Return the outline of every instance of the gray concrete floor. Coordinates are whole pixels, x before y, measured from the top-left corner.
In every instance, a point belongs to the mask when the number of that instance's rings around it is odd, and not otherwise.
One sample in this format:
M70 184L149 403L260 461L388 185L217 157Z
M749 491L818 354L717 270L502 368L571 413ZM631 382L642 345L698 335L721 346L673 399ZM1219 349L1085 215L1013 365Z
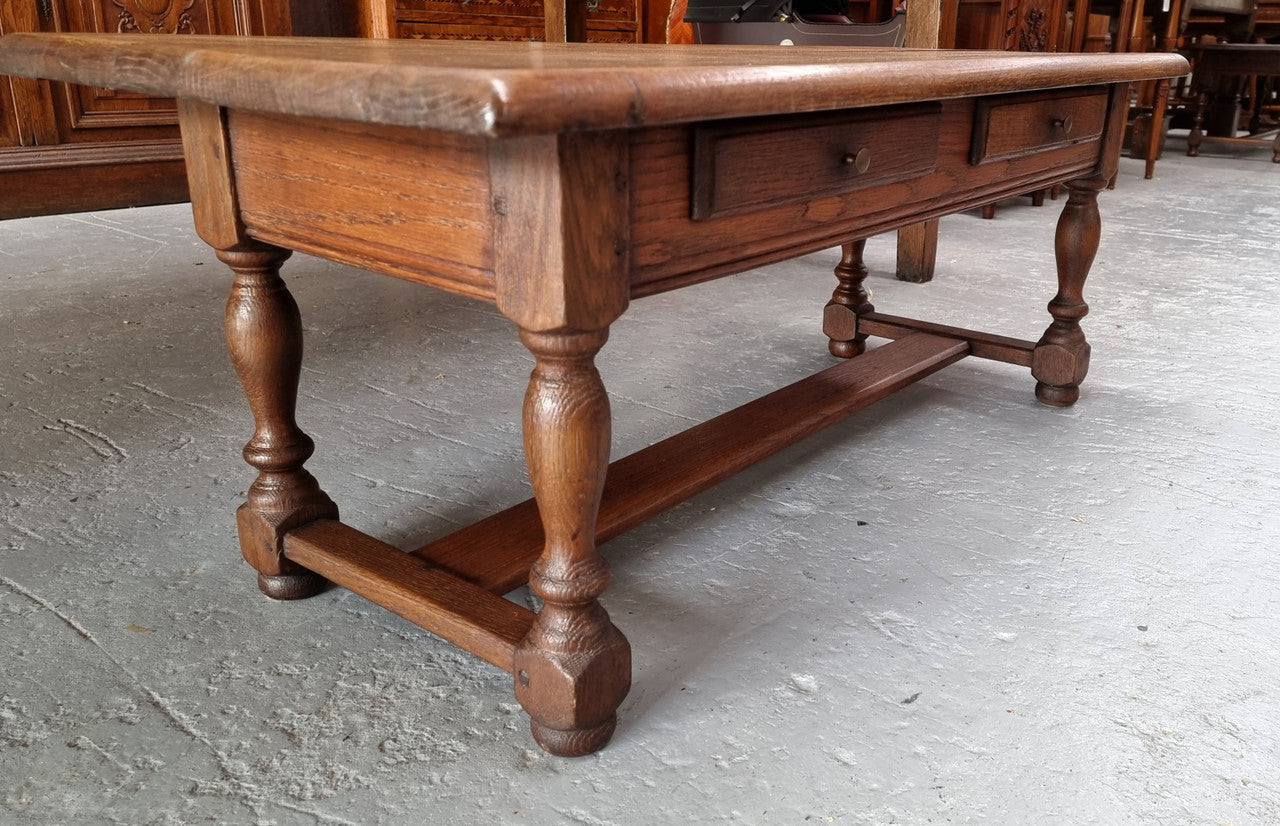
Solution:
M1153 182L1125 159L1117 190L1103 194L1104 240L1088 292L1094 364L1079 405L1063 412L1036 405L1026 370L967 359L605 546L616 576L604 602L635 648L634 683L614 743L591 758L558 760L536 750L506 676L342 589L292 605L262 598L236 549L232 514L252 476L238 455L251 427L222 343L220 318L229 276L193 233L185 205L0 223L0 446L0 824L679 824L1272 824L1280 822L1280 572L1273 563L1280 533L1280 399L1275 362L1280 171L1267 152L1212 152L1187 160L1175 136ZM526 496L517 418L529 362L507 322L486 305L299 256L285 268L309 334L300 419L321 447L310 465L355 527L407 547ZM617 456L829 364L818 323L838 254L833 251L635 304L599 361L614 403ZM1035 338L1048 320L1055 204L1038 209L1011 200L991 222L966 214L944 220L937 281L921 287L892 280L892 239L874 238L867 251L879 310Z

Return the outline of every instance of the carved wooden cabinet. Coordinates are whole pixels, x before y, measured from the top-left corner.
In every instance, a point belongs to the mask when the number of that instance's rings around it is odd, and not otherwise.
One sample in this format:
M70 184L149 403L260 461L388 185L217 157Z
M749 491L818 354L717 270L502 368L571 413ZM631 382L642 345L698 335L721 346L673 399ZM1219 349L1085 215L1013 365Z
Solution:
M362 27L364 36L399 38L498 41L544 40L544 0L362 0L366 17ZM642 41L641 0L587 0L586 35L587 42L614 42L633 43Z
M1064 0L959 0L955 17L954 47L964 49L987 49L1055 52L1063 49L1062 37L1065 12Z
M188 197L174 102L163 98L0 75L0 218L183 201ZM0 5L0 33L34 31L152 33L291 34L289 0L5 0Z

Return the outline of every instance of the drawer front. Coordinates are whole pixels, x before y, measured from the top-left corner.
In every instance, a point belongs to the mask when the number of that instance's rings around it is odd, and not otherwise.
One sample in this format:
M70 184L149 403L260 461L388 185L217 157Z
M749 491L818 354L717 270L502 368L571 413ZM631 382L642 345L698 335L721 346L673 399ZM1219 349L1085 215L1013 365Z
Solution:
M975 165L1029 155L1050 149L1099 140L1105 124L1109 97L1106 88L997 97L978 101L975 116L970 162Z
M842 193L930 174L937 166L941 105L923 104L828 114L737 121L695 126L692 191L692 218L698 221Z

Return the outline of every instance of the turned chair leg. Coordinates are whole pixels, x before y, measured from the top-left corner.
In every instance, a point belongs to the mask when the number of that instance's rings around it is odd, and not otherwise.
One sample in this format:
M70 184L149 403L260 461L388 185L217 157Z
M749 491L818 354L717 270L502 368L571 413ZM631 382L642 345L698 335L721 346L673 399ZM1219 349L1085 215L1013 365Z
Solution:
M864 285L868 272L863 260L866 239L843 244L841 261L834 270L839 282L824 310L823 331L829 338L829 350L832 355L842 358L850 358L864 352L867 335L857 333L857 315L874 311L870 293Z
M1203 126L1205 109L1207 105L1208 97L1207 93L1201 92L1197 97L1197 105L1192 127L1188 137L1188 156L1195 157L1199 155L1199 148L1204 136Z
M1032 374L1037 380L1035 394L1040 401L1051 406L1068 407L1079 398L1079 386L1088 372L1090 347L1078 322L1088 314L1088 306L1083 299L1084 284L1099 246L1101 223L1096 201L1098 192L1106 186L1106 178L1096 177L1068 182L1069 197L1057 225L1055 247L1059 285L1057 294L1048 305L1048 311L1054 319L1034 348L1032 358Z
M611 420L608 397L593 360L607 338L607 331L534 332L523 330L520 337L536 360L524 404L524 439L527 462L545 536L544 551L530 571L530 589L544 601L540 613L514 657L515 695L530 716L534 739L549 752L562 756L580 756L596 751L608 742L616 725L616 711L630 688L631 655L629 643L597 600L609 584L610 568L595 548L595 525L609 459Z
M302 331L299 310L278 272L290 251L263 244L252 244L218 252L218 257L234 271L235 279L225 316L226 335L232 360L248 400L255 424L255 433L244 449L244 459L259 472L237 514L241 550L246 560L258 571L259 588L275 599L296 599L315 595L327 585L323 578L283 557L283 542L286 532L319 518L337 519L337 508L303 465L315 449L312 441L295 422L296 399L302 359Z

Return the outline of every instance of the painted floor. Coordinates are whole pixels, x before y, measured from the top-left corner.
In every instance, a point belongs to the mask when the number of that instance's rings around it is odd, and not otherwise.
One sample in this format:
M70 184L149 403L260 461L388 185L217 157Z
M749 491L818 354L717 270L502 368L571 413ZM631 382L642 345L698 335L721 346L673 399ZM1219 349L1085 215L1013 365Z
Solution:
M1280 824L1280 566L1280 391L1274 353L1280 334L1280 169L1266 152L1213 152L1188 160L1174 136L1152 182L1126 158L1116 191L1102 193L1103 243L1086 292L1093 365L1078 406L1060 411L1037 405L1026 369L966 359L604 546L615 576L603 602L634 646L634 682L614 742L596 756L564 761L536 749L506 675L342 589L296 604L261 597L236 548L233 513L253 476L238 454L252 427L222 343L221 315L230 276L194 234L186 205L0 223L0 823L7 824L793 824ZM509 324L488 305L297 255L284 270L303 311L308 346L299 419L320 446L309 466L356 528L408 548L527 496L517 418L530 362ZM829 364L819 324L838 250L635 303L599 359L614 406L617 457ZM1048 322L1055 206L1012 199L988 222L968 213L943 220L937 280L920 286L893 280L891 237L868 244L877 309L1033 339Z

